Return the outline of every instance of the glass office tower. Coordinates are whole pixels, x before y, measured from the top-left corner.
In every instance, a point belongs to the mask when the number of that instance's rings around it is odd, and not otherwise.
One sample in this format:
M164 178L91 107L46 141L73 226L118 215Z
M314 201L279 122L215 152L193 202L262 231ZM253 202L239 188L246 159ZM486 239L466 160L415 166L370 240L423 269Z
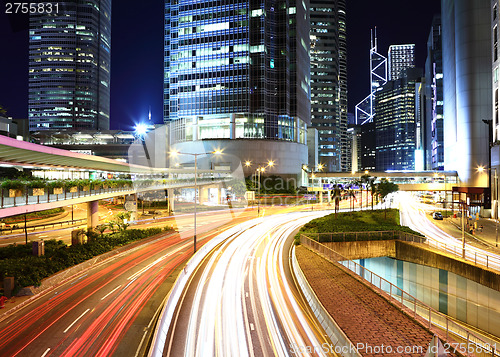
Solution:
M264 139L305 143L306 124L310 124L309 49L308 3L300 1L270 1L242 0L218 1L166 0L165 8L164 121L170 124L173 142L185 142L209 139Z
M409 68L402 73L402 77L397 80L387 82L377 94L375 101L375 115L374 119L376 136L375 140L376 144L376 171L397 170L415 170L415 151L417 142L416 103L416 83L421 80L422 73L421 69Z
M81 130L85 129L102 130L109 130L110 98L110 60L111 38L111 0L59 1L58 12L30 15L29 48L29 114L30 131L51 130Z
M388 71L389 81L394 80L401 78L405 69L415 67L415 44L404 44L402 45L393 45L389 46L388 55Z
M346 29L346 11L345 0L337 0L326 3L320 0L311 0L310 4L311 30L310 34L311 46L311 116L312 126L318 130L319 138L319 161L326 167L326 171L334 172L339 171L346 171L349 165L350 158L348 154L347 127L347 52Z

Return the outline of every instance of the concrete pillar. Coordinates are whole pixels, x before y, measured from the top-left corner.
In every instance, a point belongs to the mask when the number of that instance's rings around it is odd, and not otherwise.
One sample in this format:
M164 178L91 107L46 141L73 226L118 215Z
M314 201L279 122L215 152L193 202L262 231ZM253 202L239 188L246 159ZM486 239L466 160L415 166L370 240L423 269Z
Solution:
M217 192L218 190L218 204L221 205L223 204L223 193L222 188L223 187L219 186Z
M87 228L89 229L94 228L98 225L99 221L98 210L98 200L93 201L87 202Z
M199 193L199 203L201 204L208 201L208 188L204 187L198 187Z
M198 139L198 133L199 129L198 127L199 119L200 119L199 117L195 117L194 119L193 117L192 133L193 137L193 141L197 141Z
M171 189L167 189L168 203L170 213L173 213L174 211L174 189L170 188Z
M236 137L236 129L235 114L231 114L230 117L230 139L235 139Z

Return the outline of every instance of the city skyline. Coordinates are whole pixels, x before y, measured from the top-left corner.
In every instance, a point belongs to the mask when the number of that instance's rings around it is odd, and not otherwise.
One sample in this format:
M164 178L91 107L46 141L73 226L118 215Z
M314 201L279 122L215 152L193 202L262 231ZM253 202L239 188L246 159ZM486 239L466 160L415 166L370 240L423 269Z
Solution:
M148 4L148 7L131 10L132 1L113 2L112 22L111 89L111 129L132 130L134 123L147 119L150 106L152 113L152 118L155 123L162 123L163 51L163 3ZM368 51L369 53L370 28L377 26L379 46L381 51L386 52L389 45L410 42L416 44L416 64L422 67L425 60L426 42L433 14L440 10L439 1L428 0L416 8L412 5L411 18L403 22L393 21L399 14L403 15L409 12L409 5L403 5L396 1L389 1L382 4L364 3L366 15L351 9L352 4L347 1L347 22L348 104L349 112L353 112L354 105L366 96L369 86ZM17 118L27 118L28 98L28 39L27 28L14 32L3 10L0 14L0 34L5 40L4 49L10 56L1 58L0 74L9 85L4 85L0 91L0 103L9 110L8 115Z

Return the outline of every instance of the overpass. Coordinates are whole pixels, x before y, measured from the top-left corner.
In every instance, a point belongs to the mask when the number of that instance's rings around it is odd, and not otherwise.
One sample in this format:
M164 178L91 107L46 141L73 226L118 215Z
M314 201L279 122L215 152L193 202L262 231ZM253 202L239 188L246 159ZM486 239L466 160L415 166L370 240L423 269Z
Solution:
M372 177L376 177L378 180L385 178L390 181L398 184L400 190L405 191L452 191L452 187L456 186L460 186L460 181L456 171L424 171L420 172L408 171L394 171L392 172L360 172L352 173L348 172L334 173L327 172L325 173L319 172L315 173L316 177L321 179L322 183L349 183L360 179L362 175L368 174Z
M29 181L23 184L3 181L0 190L0 218L82 203L87 203L88 211L88 225L94 227L97 223L98 200L121 196L128 196L150 191L168 190L170 198L174 189L194 187L194 168L159 168L130 164L116 160L58 149L0 136L0 167L21 170L28 169L45 183L45 187L32 187ZM200 188L200 197L207 197L206 190L210 187L216 187L220 190L231 177L231 172L227 170L197 170L197 184ZM60 187L55 187L51 182L58 178ZM124 181L123 177L130 178Z

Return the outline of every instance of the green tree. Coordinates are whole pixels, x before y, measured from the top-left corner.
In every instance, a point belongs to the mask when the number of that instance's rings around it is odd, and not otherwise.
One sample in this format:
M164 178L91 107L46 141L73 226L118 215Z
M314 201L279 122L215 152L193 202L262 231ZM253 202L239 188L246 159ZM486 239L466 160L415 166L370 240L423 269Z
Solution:
M120 213L116 215L116 219L114 223L115 223L119 230L120 231L125 231L130 225L129 220L131 216L131 213L129 212L120 212Z
M377 193L381 199L382 200L383 200L390 194L399 190L399 186L396 184L387 180L387 179L383 178L378 185L377 189ZM385 216L386 218L387 207L387 203L385 206Z
M7 110L5 109L4 108L1 104L0 107L0 114L1 116L5 116L7 114Z

